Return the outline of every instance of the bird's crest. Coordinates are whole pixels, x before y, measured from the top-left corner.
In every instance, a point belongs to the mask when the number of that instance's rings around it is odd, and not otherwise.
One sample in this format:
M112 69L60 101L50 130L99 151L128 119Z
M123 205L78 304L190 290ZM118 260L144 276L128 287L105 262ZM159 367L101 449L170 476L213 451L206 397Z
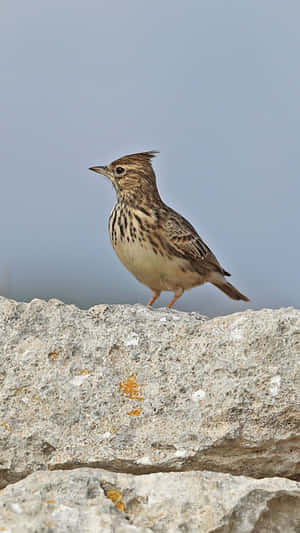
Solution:
M155 155L159 153L158 151L154 150L151 151L131 154L129 154L124 156L112 162L112 165L121 164L132 164L130 163L137 164L141 164L150 163L151 159L155 157Z

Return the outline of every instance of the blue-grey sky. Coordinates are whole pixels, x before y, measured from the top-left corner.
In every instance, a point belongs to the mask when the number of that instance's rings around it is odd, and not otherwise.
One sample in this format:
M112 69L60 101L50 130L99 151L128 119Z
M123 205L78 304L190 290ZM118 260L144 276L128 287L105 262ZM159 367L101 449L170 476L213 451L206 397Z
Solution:
M300 4L295 0L242 0L229 1L204 0L126 1L64 0L16 2L2 0L0 23L0 169L2 198L0 214L1 232L0 293L18 300L55 297L85 307L99 303L147 303L151 292L131 276L119 261L110 245L107 228L108 217L115 201L115 194L109 182L88 170L89 166L107 163L123 154L152 149L161 150L154 163L162 199L190 220L215 253L225 269L232 273L232 282L252 299L250 305L232 301L210 284L185 293L176 305L177 309L194 310L210 315L229 313L247 308L300 306L300 261L299 242L300 154L299 145L300 123L300 34L299 30ZM157 305L165 305L173 295L164 292Z

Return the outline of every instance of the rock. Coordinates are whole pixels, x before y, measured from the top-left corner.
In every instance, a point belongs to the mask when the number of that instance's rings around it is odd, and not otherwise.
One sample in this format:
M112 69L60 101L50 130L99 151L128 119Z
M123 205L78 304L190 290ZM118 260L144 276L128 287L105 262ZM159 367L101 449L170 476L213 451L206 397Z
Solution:
M300 484L289 480L278 478L259 480L210 472L161 473L144 475L117 474L99 469L82 469L70 471L36 472L21 481L2 490L0 501L0 519L1 531L14 533L51 532L68 533L72 532L91 533L99 532L104 533L163 533L167 532L176 533L240 533L298 533L300 526Z
M137 488L142 481L152 494L151 483L163 483L171 488L186 483L199 499L198 484L206 483L208 500L214 484L219 491L220 506L224 506L224 516L236 516L224 502L236 482L237 498L243 493L242 485L266 488L248 492L253 511L249 511L249 528L256 521L254 509L262 509L259 520L269 512L280 522L277 506L291 516L290 496L266 496L269 492L279 494L282 487L297 487L286 480L246 480L226 475L262 478L277 476L300 481L300 380L299 371L300 333L300 311L292 309L249 311L208 320L198 314L162 309L148 309L142 306L118 306L99 305L84 311L56 300L35 300L27 304L0 298L0 356L1 360L0 419L0 488L13 483L2 492L0 499L11 491L26 490L35 507L32 484L44 486L48 478L53 480L54 491L73 483L89 475L114 476L111 471L118 472L117 482L124 491L123 479ZM110 522L111 504L101 492L105 505L99 515L100 521L108 513L107 531L115 530L142 531L176 531L149 525L146 518L124 518L122 509L113 511L120 522ZM149 499L149 516L159 516L165 506L152 495ZM234 529L236 518L232 518L234 526L216 525L214 532L253 531L248 529ZM91 511L85 503L73 513L98 517L98 510ZM180 511L190 525L195 508L187 506L191 511ZM36 516L42 517L46 512L36 503ZM75 473L55 471L78 469ZM199 531L195 529L178 529L178 531ZM32 531L53 531L49 529L32 529ZM187 502L181 494L178 502ZM252 529L257 533L265 529Z
M194 313L150 309L140 306L96 306L86 312L52 299L48 302L34 300L28 304L14 302L1 298L0 303L0 333L2 385L0 393L0 428L3 484L13 476L22 476L41 468L57 469L78 466L95 466L123 472L142 473L176 470L208 470L261 477L278 475L298 479L299 473L300 398L299 362L300 312L293 309L250 311L208 320Z

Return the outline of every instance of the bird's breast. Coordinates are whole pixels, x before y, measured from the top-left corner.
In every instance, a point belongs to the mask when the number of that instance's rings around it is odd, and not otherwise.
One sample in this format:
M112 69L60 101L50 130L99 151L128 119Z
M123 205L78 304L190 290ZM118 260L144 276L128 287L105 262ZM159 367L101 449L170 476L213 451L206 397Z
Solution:
M125 209L121 209L116 206L110 217L109 230L111 242L116 253L123 264L139 281L152 288L159 288L161 284L160 276L164 266L163 256L159 252L157 240L153 239L152 232L149 228L150 222L146 222L136 213Z
M149 216L143 216L140 211L135 212L123 208L117 204L111 214L109 224L109 228L110 238L114 249L120 260L129 271L141 282L152 289L172 291L179 286L186 289L201 283L198 273L188 272L185 259L173 256L167 248L160 234L160 229L156 225L154 220Z

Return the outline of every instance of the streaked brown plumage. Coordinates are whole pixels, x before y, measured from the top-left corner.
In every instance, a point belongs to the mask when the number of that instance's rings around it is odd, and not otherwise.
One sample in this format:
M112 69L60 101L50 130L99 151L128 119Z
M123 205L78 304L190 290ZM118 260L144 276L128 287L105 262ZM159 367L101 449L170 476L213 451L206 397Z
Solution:
M131 273L141 282L151 289L153 295L148 305L152 305L162 291L174 291L174 296L168 306L170 308L185 290L208 282L212 283L233 299L248 301L250 300L225 280L225 276L231 276L221 266L215 256L186 219L165 204L160 197L156 183L156 178L151 164L151 160L157 152L152 151L135 154L127 155L116 160L107 166L92 167L89 169L108 177L114 186L117 196L117 202L111 214L109 222L109 231L112 245L120 260Z

